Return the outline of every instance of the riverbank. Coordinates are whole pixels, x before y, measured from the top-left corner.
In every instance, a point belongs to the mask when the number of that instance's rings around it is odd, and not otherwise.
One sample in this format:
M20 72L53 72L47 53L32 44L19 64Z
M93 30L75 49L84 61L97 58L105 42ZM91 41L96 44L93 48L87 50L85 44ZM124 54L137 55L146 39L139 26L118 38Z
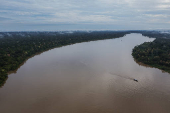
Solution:
M138 46L134 47L133 52L132 50L132 55L136 61L137 60L139 62L149 65L149 66L157 68L169 73L170 73L170 39L168 38L157 38L152 42L146 42Z

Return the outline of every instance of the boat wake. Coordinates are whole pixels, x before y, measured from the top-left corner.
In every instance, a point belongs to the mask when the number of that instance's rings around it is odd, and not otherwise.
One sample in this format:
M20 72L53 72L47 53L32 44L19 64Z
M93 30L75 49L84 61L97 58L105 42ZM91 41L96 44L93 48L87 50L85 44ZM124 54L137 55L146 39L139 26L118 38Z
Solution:
M128 77L123 76L112 73L109 74L113 75L118 76L122 78L132 80L138 82L138 80L134 78Z

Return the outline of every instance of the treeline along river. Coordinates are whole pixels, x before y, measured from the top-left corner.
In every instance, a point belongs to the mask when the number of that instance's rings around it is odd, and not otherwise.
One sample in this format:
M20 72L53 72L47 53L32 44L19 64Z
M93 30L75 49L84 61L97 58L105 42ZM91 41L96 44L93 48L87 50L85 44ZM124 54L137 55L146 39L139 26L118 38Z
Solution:
M133 55L135 59L143 63L159 68L168 72L170 72L169 69L169 49L170 41L165 39L170 39L170 35L165 33L165 34L159 33L161 32L151 31L103 31L83 32L78 31L76 32L1 32L0 35L0 86L2 86L7 78L8 73L15 70L25 61L32 56L42 52L56 47L60 47L66 45L83 42L90 41L101 40L105 39L118 38L130 33L140 33L145 36L154 37L158 38L153 42L147 43L147 45L143 46L142 45L137 48L136 47L133 51ZM152 49L153 44L157 49ZM151 50L146 54L145 50ZM144 46L145 48L146 49L141 50ZM157 51L155 52L151 52L151 51L155 50Z

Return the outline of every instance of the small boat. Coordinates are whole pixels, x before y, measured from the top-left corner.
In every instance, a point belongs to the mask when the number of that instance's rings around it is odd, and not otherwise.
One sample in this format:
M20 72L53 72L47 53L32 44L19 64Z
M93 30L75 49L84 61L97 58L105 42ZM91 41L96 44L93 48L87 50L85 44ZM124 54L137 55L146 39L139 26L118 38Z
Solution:
M138 82L137 78L136 80L135 78L134 81Z

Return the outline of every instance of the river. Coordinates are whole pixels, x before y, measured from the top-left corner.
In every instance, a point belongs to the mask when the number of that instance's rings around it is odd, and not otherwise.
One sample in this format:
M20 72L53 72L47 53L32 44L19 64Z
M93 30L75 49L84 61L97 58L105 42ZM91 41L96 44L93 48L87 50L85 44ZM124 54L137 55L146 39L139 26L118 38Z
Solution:
M0 112L3 113L170 113L170 74L162 72L161 70L154 68L142 66L135 62L131 54L134 47L144 42L153 41L154 38L145 37L140 34L129 34L120 38L96 41L87 42L75 44L53 49L42 53L29 59L18 69L16 73L10 74L6 83L0 90ZM132 81L137 78L138 82Z

